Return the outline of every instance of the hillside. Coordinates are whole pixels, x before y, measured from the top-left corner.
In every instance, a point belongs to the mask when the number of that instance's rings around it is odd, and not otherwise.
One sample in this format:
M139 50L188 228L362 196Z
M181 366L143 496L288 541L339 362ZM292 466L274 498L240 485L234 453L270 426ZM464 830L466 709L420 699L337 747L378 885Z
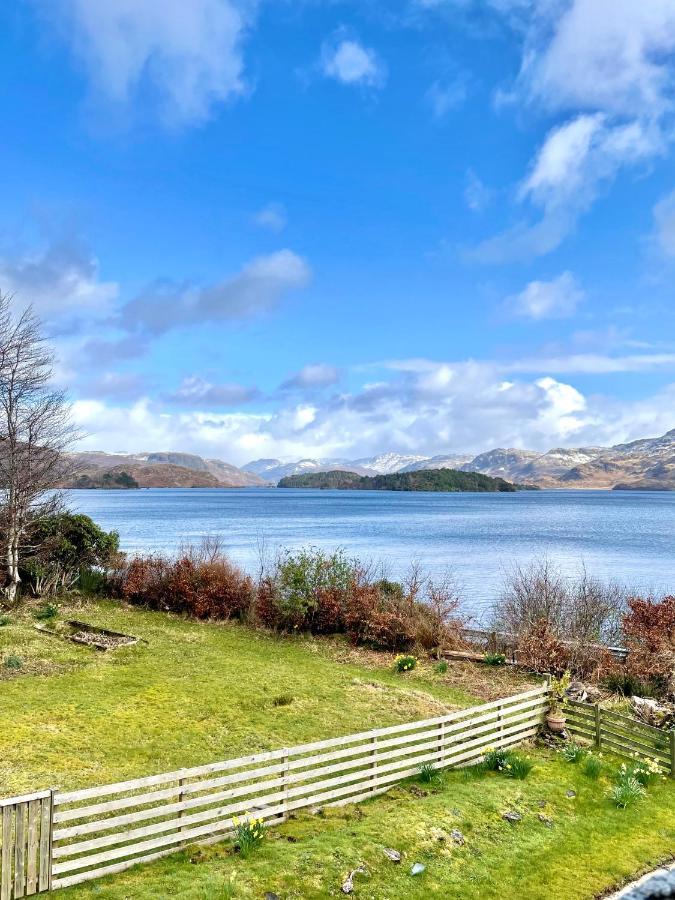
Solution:
M304 488L350 490L415 491L454 492L513 492L521 488L500 478L494 478L478 473L467 473L449 469L430 469L411 472L402 472L385 475L367 476L360 476L354 473L335 471L289 476L280 480L278 488Z
M269 483L275 483L285 476L333 471L351 471L363 476L448 468L466 472L477 472L516 483L524 483L550 489L611 489L615 487L650 490L675 490L675 428L662 436L642 439L609 447L590 446L553 448L545 452L516 448L496 448L478 455L447 453L424 457L385 452L375 457L364 457L354 460L305 459L295 462L281 462L276 459L256 460L243 467L246 471L257 474Z
M166 464L121 465L108 469L93 468L82 470L72 478L63 483L62 487L79 489L112 488L120 489L135 488L221 488L225 486L218 479L207 471L201 472L182 466L165 463Z
M86 451L70 454L75 466L75 474L61 486L72 488L194 487L257 487L267 485L266 481L253 473L244 471L219 459L205 459L195 454L176 452L159 452L134 454L108 453L101 451ZM126 473L132 481L120 477Z

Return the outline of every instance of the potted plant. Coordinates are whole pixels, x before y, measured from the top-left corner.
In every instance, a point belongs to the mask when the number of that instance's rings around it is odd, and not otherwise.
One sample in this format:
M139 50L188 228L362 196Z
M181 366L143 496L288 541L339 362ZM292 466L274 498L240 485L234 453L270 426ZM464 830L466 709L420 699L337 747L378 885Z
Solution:
M546 715L546 722L550 731L558 734L564 732L566 723L566 718L564 714L564 707L566 700L566 693L571 681L571 675L568 670L559 678L552 676L550 683L550 702L549 709Z

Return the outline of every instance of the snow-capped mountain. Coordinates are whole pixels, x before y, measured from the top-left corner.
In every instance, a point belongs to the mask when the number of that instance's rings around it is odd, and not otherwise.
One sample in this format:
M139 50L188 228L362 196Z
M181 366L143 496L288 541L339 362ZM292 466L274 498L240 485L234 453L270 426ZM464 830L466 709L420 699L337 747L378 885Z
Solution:
M284 463L275 459L257 460L242 467L246 471L258 475L271 483L276 483L282 476L334 470L349 471L369 475L443 468L453 468L465 471L474 471L512 481L547 487L566 487L611 488L618 484L630 487L645 485L675 489L675 429L660 437L644 439L610 447L553 448L545 453L515 448L497 448L473 457L468 454L445 454L429 457L389 452L354 460L340 459L307 459Z

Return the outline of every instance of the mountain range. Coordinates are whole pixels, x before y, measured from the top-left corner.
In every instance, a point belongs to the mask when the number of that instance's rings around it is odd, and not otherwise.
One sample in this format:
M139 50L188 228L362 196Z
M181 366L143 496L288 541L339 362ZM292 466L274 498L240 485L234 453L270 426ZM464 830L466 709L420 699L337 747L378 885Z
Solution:
M675 428L660 437L642 439L609 447L556 448L543 452L514 448L498 448L476 455L451 453L432 456L411 455L388 452L373 457L302 459L290 462L277 459L261 459L250 462L240 468L216 458L204 458L195 454L168 451L132 454L90 451L71 454L75 471L64 487L198 487L229 488L274 486L284 477L332 471L352 472L362 476L386 475L444 468L467 472L476 472L513 482L546 488L675 490Z
M446 454L426 457L389 453L354 460L340 459L305 459L287 463L276 459L262 459L246 464L242 470L257 475L269 483L276 484L282 478L293 475L340 470L369 476L430 469L451 468L466 472L473 471L514 482L536 485L543 488L629 489L675 490L675 428L660 437L642 439L609 447L553 448L546 453L516 448L498 448L473 456L469 454Z

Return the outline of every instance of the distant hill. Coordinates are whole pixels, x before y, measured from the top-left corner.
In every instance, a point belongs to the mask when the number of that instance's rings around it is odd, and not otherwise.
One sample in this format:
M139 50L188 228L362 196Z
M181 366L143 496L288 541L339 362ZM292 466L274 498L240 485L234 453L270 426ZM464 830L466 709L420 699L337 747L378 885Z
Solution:
M278 488L304 488L350 490L415 491L455 492L514 492L521 488L500 478L494 478L478 473L467 473L449 469L430 469L373 476L361 476L355 473L336 471L287 476L279 481Z
M74 474L61 486L69 488L114 488L157 487L217 487L226 488L264 486L268 482L253 473L247 472L219 459L204 459L198 455L178 452L161 452L130 454L120 454L97 451L87 451L70 454L74 465Z
M285 476L333 471L350 471L362 475L388 474L445 468L467 472L478 472L512 482L556 489L606 489L675 490L675 428L662 436L641 439L611 447L584 446L571 448L559 447L543 452L517 448L497 448L477 455L447 453L428 457L389 453L353 460L305 459L294 462L282 462L276 459L258 460L244 466L245 470L256 473L268 483L275 483Z

